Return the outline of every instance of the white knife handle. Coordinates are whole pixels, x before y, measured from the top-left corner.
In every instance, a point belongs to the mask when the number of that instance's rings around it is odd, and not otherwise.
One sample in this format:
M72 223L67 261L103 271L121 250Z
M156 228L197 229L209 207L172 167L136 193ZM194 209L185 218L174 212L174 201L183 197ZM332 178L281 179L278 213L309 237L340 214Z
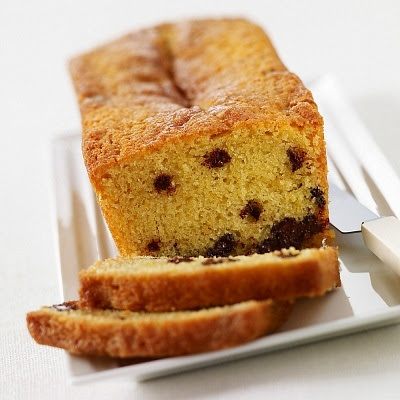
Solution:
M395 217L391 216L381 218L363 223L362 226L362 233L365 244L372 252L386 264L391 267L394 272L400 276L400 221Z

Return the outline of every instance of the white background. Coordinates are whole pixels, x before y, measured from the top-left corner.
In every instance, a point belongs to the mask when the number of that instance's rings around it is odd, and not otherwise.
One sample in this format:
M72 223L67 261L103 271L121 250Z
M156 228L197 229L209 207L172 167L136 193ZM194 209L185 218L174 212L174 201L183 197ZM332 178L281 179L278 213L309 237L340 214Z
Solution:
M39 1L8 1L0 0L0 172L0 316L0 399L61 399L65 398L112 399L260 398L288 399L355 398L373 399L400 398L400 325L301 347L194 372L140 384L124 379L77 385L69 385L62 350L35 346L25 327L25 313L44 304L52 304L60 300L55 263L54 237L50 207L50 167L48 153L50 139L79 128L79 116L66 65L69 57L130 30L161 21L193 16L243 15L251 18L266 28L285 64L305 80L330 72L337 76L360 116L400 175L400 118L400 2L396 1L208 1Z

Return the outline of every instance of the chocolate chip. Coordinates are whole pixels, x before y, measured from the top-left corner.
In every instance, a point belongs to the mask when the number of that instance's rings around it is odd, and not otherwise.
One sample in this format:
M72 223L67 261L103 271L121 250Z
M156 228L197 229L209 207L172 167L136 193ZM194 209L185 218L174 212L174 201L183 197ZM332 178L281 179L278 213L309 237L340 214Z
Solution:
M209 258L203 261L202 264L203 265L208 265L219 264L225 262L234 262L238 261L238 260L230 258L223 257L221 258Z
M304 216L302 223L304 228L305 236L306 238L311 237L310 236L320 232L329 224L329 220L328 219L323 222L319 221L315 215L309 215L305 217Z
M280 246L277 240L272 238L269 238L262 241L257 248L257 253L262 254L271 252L279 248L280 248ZM248 255L252 254L250 253L246 254Z
M302 167L304 161L307 153L302 150L294 148L290 148L287 150L287 154L292 168L292 172L294 172Z
M285 218L277 224L272 227L271 232L273 236L278 242L281 248L287 248L291 246L298 248L303 240L304 232L303 234L304 227L302 222L297 221L293 218Z
M302 242L310 237L314 234L320 232L325 228L326 224L319 222L315 215L308 215L300 221L295 220L294 218L288 217L274 224L271 230L271 237L264 240L258 246L257 251L261 254L284 248L288 248L292 246L296 248L300 248Z
M202 265L210 265L219 264L224 262L224 259L222 258L210 258L202 262Z
M226 150L217 148L211 152L208 153L204 155L204 162L201 164L210 168L218 168L222 167L227 163L231 162L231 157L227 151Z
M152 252L159 251L160 249L160 240L157 240L153 239L152 241L148 243L147 247L148 251Z
M311 195L311 199L315 198L316 202L319 207L323 207L326 203L326 201L324 197L324 192L318 187L316 187L310 190Z
M239 216L243 219L247 216L251 216L253 220L258 221L263 210L262 205L255 200L249 200L246 205L241 211Z
M175 187L173 183L173 177L170 175L164 174L160 174L162 175L157 176L153 183L154 187L158 193L165 191L168 193L170 193L175 190Z
M237 243L233 234L225 234L219 238L212 248L211 248L206 251L206 257L226 257L230 255L235 250Z
M178 264L182 262L192 262L193 260L193 258L189 257L183 257L178 256L168 259L168 262L171 263Z
M63 311L76 310L78 309L78 305L76 301L69 301L56 305L51 306L56 309L58 311Z

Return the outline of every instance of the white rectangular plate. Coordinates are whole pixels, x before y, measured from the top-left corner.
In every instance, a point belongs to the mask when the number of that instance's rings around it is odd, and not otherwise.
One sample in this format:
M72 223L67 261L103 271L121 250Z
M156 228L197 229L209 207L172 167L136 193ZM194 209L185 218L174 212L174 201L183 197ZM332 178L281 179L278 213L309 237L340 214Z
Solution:
M289 321L275 334L261 338L248 344L225 350L190 356L150 360L117 360L105 358L67 356L71 378L75 381L102 379L113 376L128 375L138 380L144 380L264 353L271 351L399 322L400 318L400 278L394 274L364 246L360 233L344 236L337 232L336 242L340 250L342 287L322 298L299 301ZM64 300L77 299L79 270L88 266L98 259L115 256L117 252L97 205L83 165L80 144L80 135L76 134L58 139L52 145L54 177L55 204L61 289ZM331 80L325 78L313 84L313 91L323 115L329 115L325 120L329 153L330 142L339 143L342 136L350 139L344 130L347 125L339 111L343 99ZM383 158L371 140L363 140L362 146L365 152ZM372 199L370 192L364 194L360 191L359 200L379 210L382 206ZM346 178L332 165L331 179L346 187ZM352 161L358 171L363 169L362 161L352 153ZM380 198L384 206L391 205L393 210L400 205ZM352 152L352 146L358 148L357 143L347 143L346 152ZM357 179L366 179L360 174ZM353 126L355 116L351 114ZM368 133L362 132L364 139ZM395 186L399 184L396 176ZM386 191L380 187L380 193ZM359 136L351 135L359 140Z

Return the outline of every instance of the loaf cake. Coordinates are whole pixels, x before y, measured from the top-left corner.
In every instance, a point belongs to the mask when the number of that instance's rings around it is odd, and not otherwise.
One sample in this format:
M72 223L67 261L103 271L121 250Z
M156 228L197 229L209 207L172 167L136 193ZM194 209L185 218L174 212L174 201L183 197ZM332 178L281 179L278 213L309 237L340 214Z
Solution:
M44 307L27 315L28 329L34 339L40 344L63 348L74 354L81 355L105 355L113 357L165 357L217 350L245 343L268 333L274 332L288 319L294 303L268 300L259 302L251 301L229 306L192 311L184 311L165 313L140 313L128 311L81 309L75 301L49 307Z
M110 259L103 262L100 261L87 269L80 272L80 305L84 307L158 311L187 310L238 303L249 300L263 300L269 298L283 300L319 296L340 285L337 248L306 249L301 251L291 248L262 255L258 254L225 258L183 257L164 258L140 257Z
M101 209L121 255L180 256L225 256L267 252L290 247L320 247L323 239L331 236L328 226L328 192L326 156L322 120L312 96L297 76L287 70L278 57L269 39L260 27L241 19L210 19L162 25L134 32L73 59L70 68L81 111L83 131L83 154L88 173Z

